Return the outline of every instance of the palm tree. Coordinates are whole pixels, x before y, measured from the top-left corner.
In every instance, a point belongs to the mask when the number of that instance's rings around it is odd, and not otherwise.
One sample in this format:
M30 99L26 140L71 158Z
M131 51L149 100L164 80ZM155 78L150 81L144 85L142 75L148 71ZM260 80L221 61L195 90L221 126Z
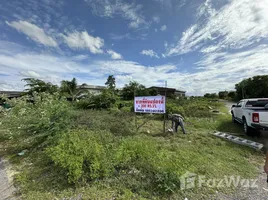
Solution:
M65 80L61 81L61 86L60 88L61 92L72 99L72 101L75 101L79 95L83 94L84 93L89 93L85 90L83 90L83 87L87 84L83 84L80 86L79 87L75 78L74 77L71 81Z

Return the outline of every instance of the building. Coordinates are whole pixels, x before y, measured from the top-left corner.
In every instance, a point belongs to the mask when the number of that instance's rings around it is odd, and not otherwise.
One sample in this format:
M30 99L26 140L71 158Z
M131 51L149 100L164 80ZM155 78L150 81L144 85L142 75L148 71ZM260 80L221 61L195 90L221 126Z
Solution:
M157 91L158 95L162 95L164 96L166 92L167 97L168 96L170 96L174 95L178 97L185 97L186 91L184 91L178 90L174 88L170 88L160 87L153 86L153 87L148 88L151 89L155 89Z
M178 90L176 88L175 95L175 96L180 97L185 97L186 95L186 91Z
M23 92L19 91L0 91L0 95L5 95L9 98L16 98L22 96Z
M106 88L105 86L90 85L84 84L77 87L81 88L79 89L83 89L86 90L92 94L96 95L100 94L102 90Z

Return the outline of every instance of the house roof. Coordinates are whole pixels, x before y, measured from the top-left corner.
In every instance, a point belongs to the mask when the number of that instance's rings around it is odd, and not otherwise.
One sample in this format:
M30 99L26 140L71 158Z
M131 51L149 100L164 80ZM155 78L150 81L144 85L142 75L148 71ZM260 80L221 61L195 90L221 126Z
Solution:
M0 95L3 94L8 96L9 97L18 97L22 95L24 93L21 91L0 91Z
M179 90L174 88L167 88L163 87L162 87L153 86L149 88L152 88L164 90L166 89L169 90L175 90L175 92L187 93L186 92L186 91Z
M105 86L91 85L80 85L77 87L84 89L105 89L106 87Z

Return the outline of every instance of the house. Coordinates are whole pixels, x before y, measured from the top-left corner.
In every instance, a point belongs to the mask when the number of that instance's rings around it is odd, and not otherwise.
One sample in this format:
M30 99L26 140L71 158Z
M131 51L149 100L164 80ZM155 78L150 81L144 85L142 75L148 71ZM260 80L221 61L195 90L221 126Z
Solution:
M160 87L153 86L148 89L155 89L159 95L163 95L164 96L166 92L166 95L169 96L175 95L177 97L185 97L186 91L178 90L174 88L170 88Z
M0 95L5 95L9 98L16 98L22 96L23 92L19 91L0 91Z
M81 88L79 89L83 89L86 90L92 94L96 95L100 94L102 90L106 88L105 86L90 85L84 84L77 87Z
M186 95L186 91L178 90L176 88L175 95L175 96L180 97L185 97Z

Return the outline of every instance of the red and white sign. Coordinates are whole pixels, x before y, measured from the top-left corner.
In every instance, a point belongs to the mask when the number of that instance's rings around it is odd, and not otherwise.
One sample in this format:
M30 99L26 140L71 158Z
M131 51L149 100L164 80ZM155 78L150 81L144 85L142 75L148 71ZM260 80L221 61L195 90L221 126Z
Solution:
M134 106L135 112L142 113L152 113L163 114L166 112L165 105L165 97L163 96L147 96L143 97L135 97L134 100Z

